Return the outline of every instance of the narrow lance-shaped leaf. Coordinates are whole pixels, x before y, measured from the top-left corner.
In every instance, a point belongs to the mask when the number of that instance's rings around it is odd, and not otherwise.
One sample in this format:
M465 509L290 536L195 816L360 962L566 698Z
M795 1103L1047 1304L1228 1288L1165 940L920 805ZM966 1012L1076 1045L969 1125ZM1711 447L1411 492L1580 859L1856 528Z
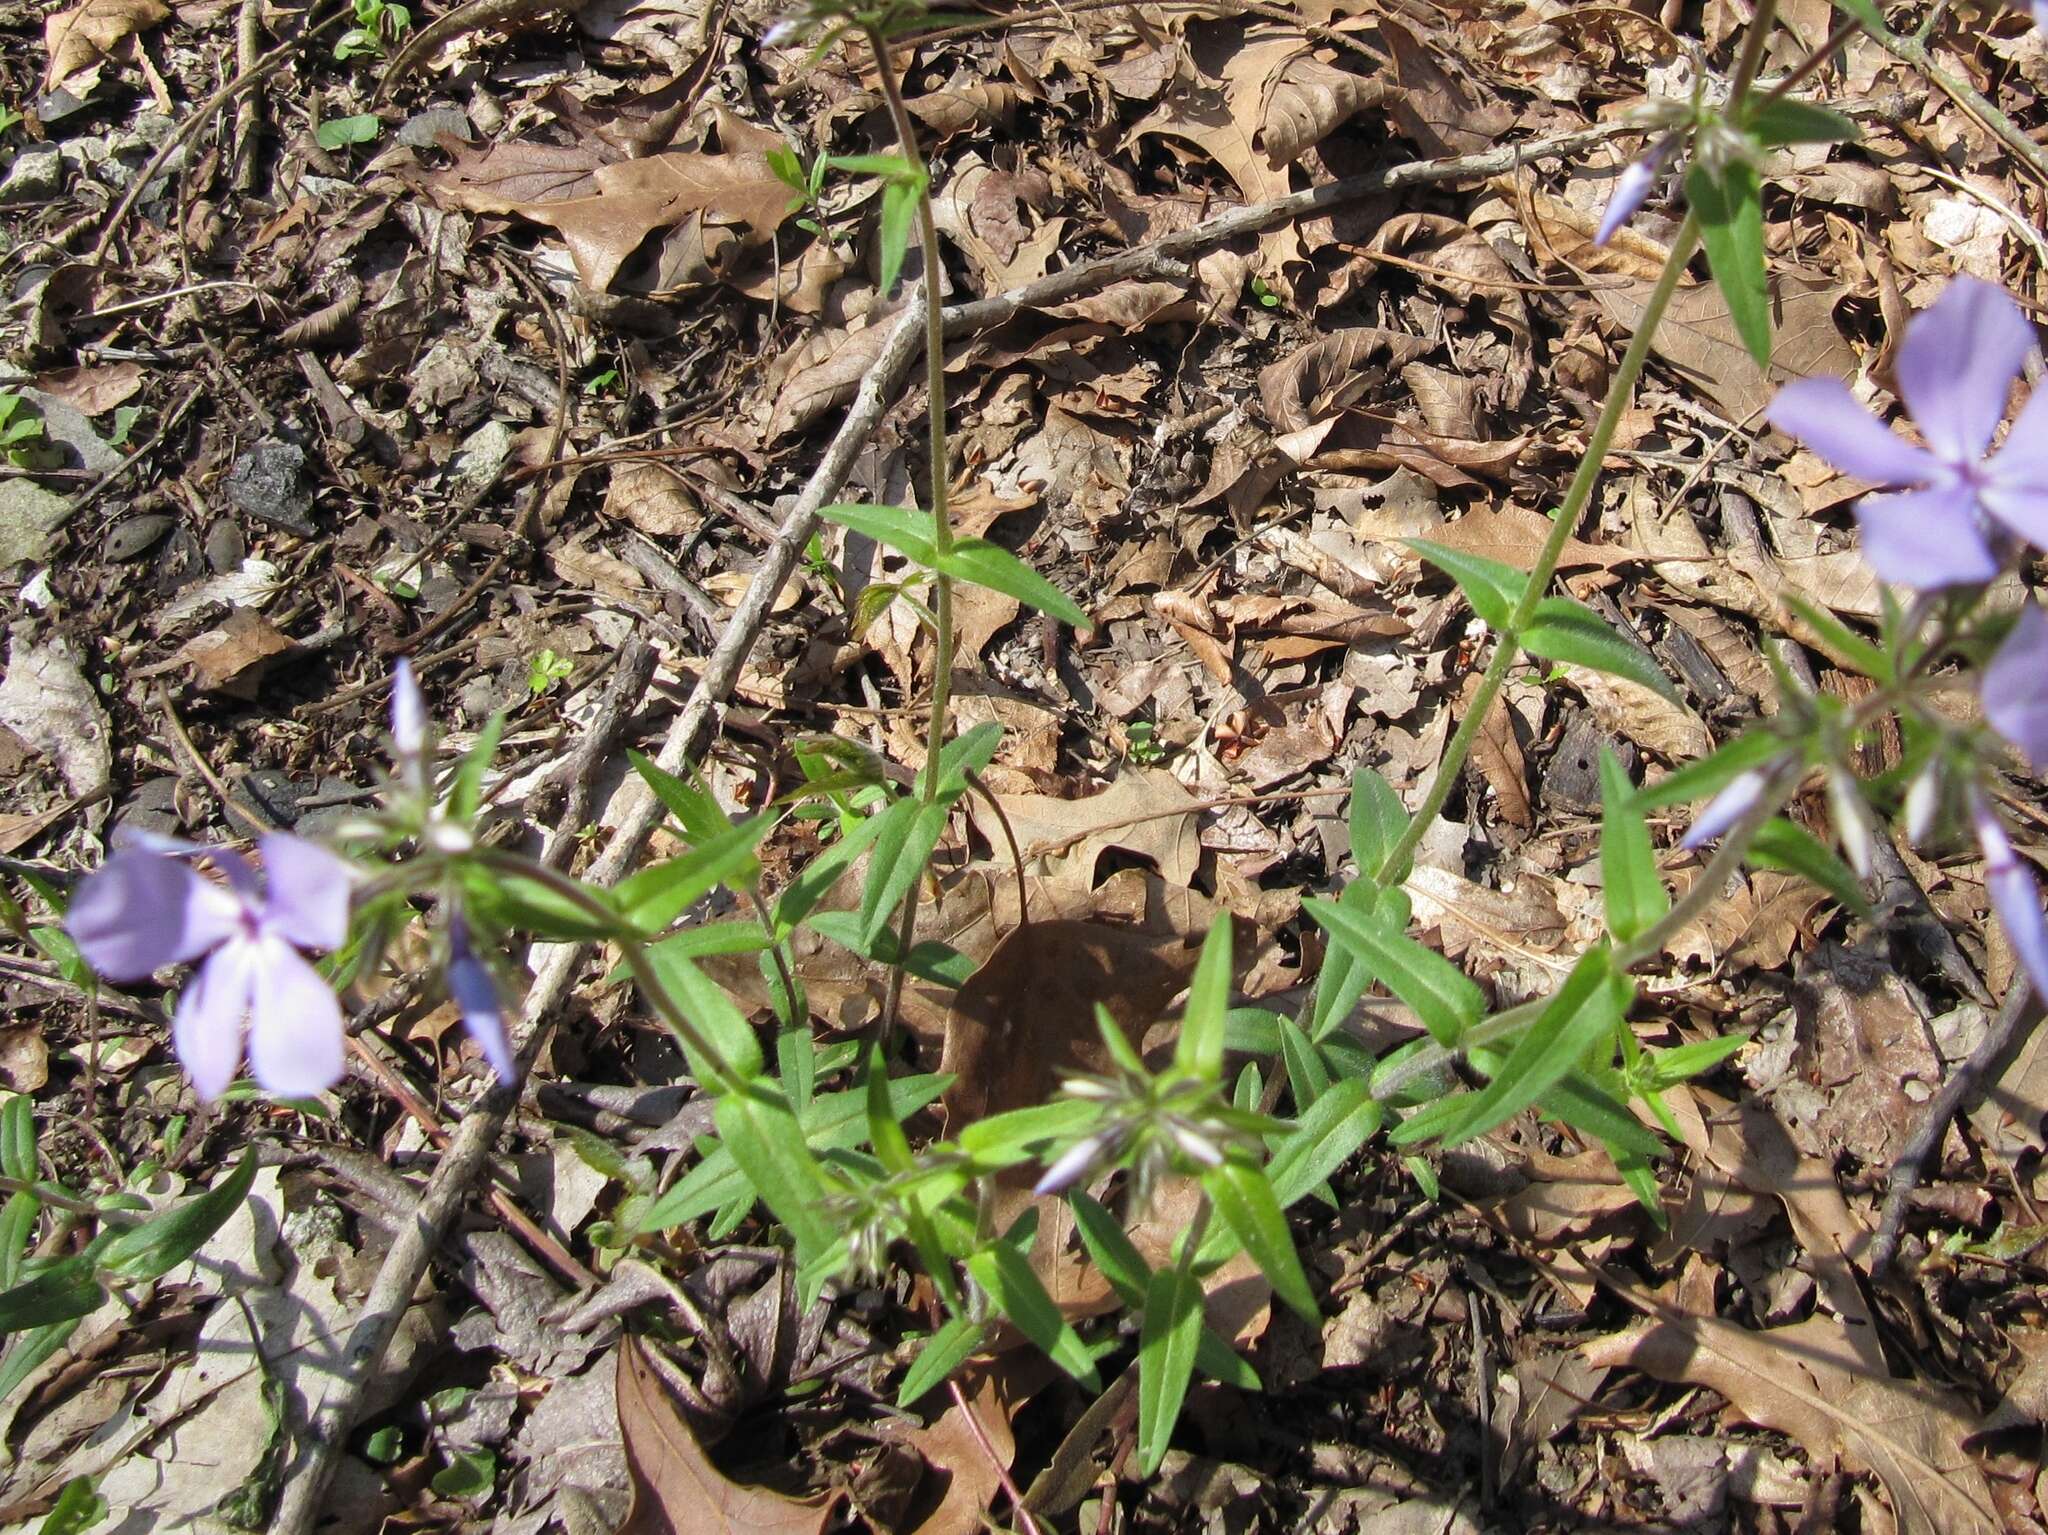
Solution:
M937 567L953 578L1006 594L1081 631L1093 627L1085 611L1061 590L1011 552L982 537L969 537L958 540L944 557L937 559Z
M986 1333L986 1325L963 1317L948 1319L926 1342L906 1374L897 1396L897 1407L906 1409L942 1382L979 1347Z
M1527 586L1527 574L1512 566L1425 539L1411 538L1402 541L1418 555L1451 576L1477 615L1496 631L1504 631Z
M919 565L932 569L936 559L932 516L928 511L863 503L839 503L820 507L819 517L848 528L902 553Z
M1698 216L1711 274L1728 307L1730 318L1758 367L1769 367L1771 348L1771 326L1767 288L1760 185L1756 171L1748 162L1739 159L1728 162L1719 178L1702 162L1695 162L1686 175L1687 198Z
M1531 622L1517 636L1523 649L1542 658L1585 667L1632 681L1677 703L1679 694L1653 657L1617 633L1598 614L1569 598L1549 598L1537 604Z
M1776 816L1763 824L1752 838L1745 858L1753 867L1796 873L1827 891L1847 909L1867 918L1871 908L1856 875L1833 850L1791 820Z
M796 1116L780 1092L758 1078L719 1097L714 1113L721 1136L758 1196L795 1239L800 1259L829 1245L838 1233L823 1211L827 1188Z
M1319 1321L1318 1309L1292 1240L1284 1214L1263 1171L1234 1158L1202 1174L1201 1183L1218 1215L1269 1280L1279 1298L1313 1326Z
M1646 820L1635 802L1631 784L1612 750L1603 745L1600 762L1603 813L1600 855L1604 902L1609 930L1618 942L1627 942L1648 929L1669 910L1670 900L1659 874Z
M205 1193L182 1202L115 1236L103 1249L99 1260L103 1268L124 1278L139 1280L157 1278L192 1256L246 1201L258 1167L255 1155L250 1152L230 1174Z
M1379 773L1363 766L1354 773L1348 811L1348 824L1350 847L1361 878L1395 886L1406 879L1408 867L1383 871L1386 861L1407 830L1410 817L1398 795Z
M1228 1012L1233 939L1230 913L1222 911L1206 936L1191 985L1175 1056L1176 1064L1183 1072L1213 1082L1221 1080L1226 1018Z
M1146 1292L1140 1330L1138 1440L1141 1476L1151 1476L1163 1459L1193 1375L1202 1329L1202 1294L1199 1282L1184 1261L1153 1274Z
M1062 1370L1094 1391L1100 1386L1093 1360L1079 1337L1064 1319L1025 1258L1005 1241L986 1246L967 1259L968 1270L998 1310Z
M1454 1045L1462 1031L1478 1019L1484 1011L1484 998L1477 986L1440 955L1375 918L1364 918L1340 905L1319 899L1308 899L1302 906L1336 940L1358 947L1381 980L1418 1015L1441 1044Z

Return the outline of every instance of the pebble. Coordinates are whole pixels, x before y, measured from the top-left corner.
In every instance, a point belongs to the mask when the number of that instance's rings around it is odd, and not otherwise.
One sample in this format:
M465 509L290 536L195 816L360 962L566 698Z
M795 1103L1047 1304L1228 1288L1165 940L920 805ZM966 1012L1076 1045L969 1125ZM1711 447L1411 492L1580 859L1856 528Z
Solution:
M45 200L57 196L62 190L64 175L62 154L55 144L27 145L16 152L0 184L0 202L19 202Z
M270 437L253 444L236 462L224 482L230 502L240 511L305 539L318 536L310 517L314 500L305 483L306 453L302 447L281 438Z
M144 780L132 796L115 814L114 825L167 836L181 835L183 828L177 805L178 779L172 775Z
M219 518L208 528L203 545L208 567L218 575L239 570L247 554L247 542L239 524L228 518Z

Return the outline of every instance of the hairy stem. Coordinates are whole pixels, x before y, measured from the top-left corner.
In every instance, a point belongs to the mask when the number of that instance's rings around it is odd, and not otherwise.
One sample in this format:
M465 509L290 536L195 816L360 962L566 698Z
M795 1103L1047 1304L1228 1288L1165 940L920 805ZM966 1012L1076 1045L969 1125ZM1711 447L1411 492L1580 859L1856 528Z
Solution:
M1529 625L1585 508L1651 349L1651 341L1699 239L1698 215L1688 213L1619 365L1583 456L1504 633L1413 817L1373 878L1383 888L1392 885L1448 798L1485 718L1519 654L1516 636Z

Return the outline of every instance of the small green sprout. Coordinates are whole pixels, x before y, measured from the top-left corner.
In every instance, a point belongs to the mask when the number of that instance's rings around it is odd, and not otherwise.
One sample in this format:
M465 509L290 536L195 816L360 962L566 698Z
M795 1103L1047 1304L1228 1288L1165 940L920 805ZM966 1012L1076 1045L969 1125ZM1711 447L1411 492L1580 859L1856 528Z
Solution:
M543 695L573 674L574 664L570 659L559 655L550 648L545 648L529 663L528 684L531 694L536 697Z

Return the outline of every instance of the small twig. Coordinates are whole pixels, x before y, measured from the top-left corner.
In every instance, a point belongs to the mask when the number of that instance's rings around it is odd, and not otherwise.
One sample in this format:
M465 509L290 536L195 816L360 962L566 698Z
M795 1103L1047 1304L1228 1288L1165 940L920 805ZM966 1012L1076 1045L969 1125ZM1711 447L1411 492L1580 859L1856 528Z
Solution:
M171 701L167 688L159 688L158 699L167 724L176 742L216 797L227 815L239 820L257 836L261 837L279 829L275 824L267 822L253 813L232 797L228 787L207 761L191 738Z
M567 865L590 810L593 784L602 765L618 745L625 725L638 706L652 680L658 658L652 646L639 638L629 638L617 654L614 671L607 683L585 735L566 768L568 786L563 806L543 856L560 868Z
M2004 1004L1976 1049L1952 1074L1929 1103L1919 1127L1894 1164L1875 1239L1869 1252L1869 1273L1874 1280L1883 1276L1896 1256L1907 1209L1953 1119L1976 1100L1995 1066L2040 1022L2045 1008L2022 973L2013 979Z
M118 464L100 475L67 502L60 520L69 521L108 488L145 460L150 453L178 423L205 391L207 385L203 380L187 393L157 427Z
M1991 132L2039 183L2048 187L2048 152L2032 142L2007 116L1965 80L1959 79L1935 63L1924 38L1902 36L1887 29L1875 30L1865 26L1864 33L1894 57L1913 66L1934 85Z
M254 147L262 122L261 95L252 92L244 95L237 108L233 139L233 172L231 184L238 193L246 194L254 188L256 161ZM259 55L262 21L261 0L243 0L237 19L236 38L236 60L238 71L244 75L253 72L261 61Z
M996 1451L974 1409L965 1396L957 1378L949 1378L947 1383L950 1396L960 1411L971 1436L988 1461L1019 1519L1025 1535L1040 1535L1040 1530L1025 1502L1024 1495L1016 1485L1006 1462Z

